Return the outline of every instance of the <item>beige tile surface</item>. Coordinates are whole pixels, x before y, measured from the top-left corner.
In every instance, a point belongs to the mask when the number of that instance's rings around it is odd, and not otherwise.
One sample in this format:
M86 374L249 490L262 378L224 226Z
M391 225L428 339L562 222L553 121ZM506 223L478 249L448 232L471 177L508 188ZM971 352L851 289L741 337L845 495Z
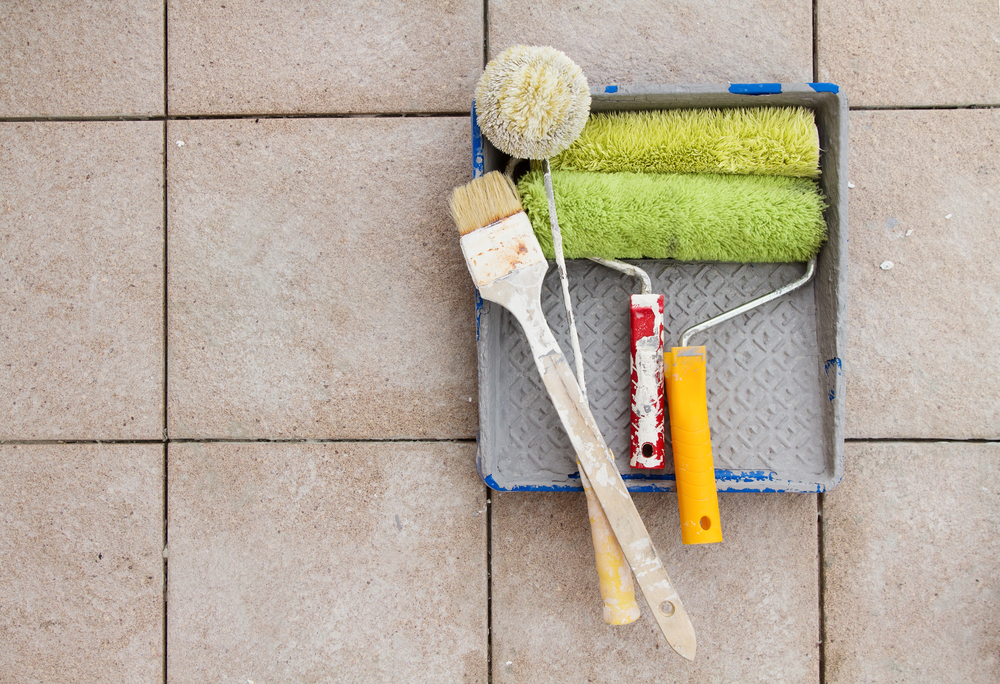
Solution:
M483 682L487 681L486 494L474 470L474 446L470 444L174 444L169 447L169 572L168 677L172 683L218 681Z
M1000 506L1000 444L910 443L906 444L848 444L847 473L840 486L824 497L823 512L825 562L826 680L829 684L865 682L951 682L973 684L1000 681L1000 617Z
M695 662L690 664L671 650L657 628L643 599L638 598L644 616L630 626L611 627L604 624L585 503L582 494L492 493L493 682L696 682L817 682L819 658L816 496L780 494L722 494L719 499L725 540L721 545L682 546L675 495L639 494L634 500L697 631L698 650Z
M686 1L610 0L549 4L520 0L489 0L489 47L491 59L513 44L550 45L564 52L583 69L590 85L634 85L748 82L803 82L812 80L812 6L808 0L754 0L742 3L703 3Z
M819 80L837 83L844 88L852 106L886 106L1000 104L1000 7L992 0L968 0L952 3L931 2L927 0L873 0L861 3L848 0L819 0L817 4L817 53Z
M0 682L160 682L163 653L163 445L0 445Z
M0 402L4 417L0 422L0 439L159 439L163 428L163 124L158 122L84 122L80 123L0 123L0 331Z
M454 118L171 121L169 188L169 293L170 303L169 416L171 437L465 438L474 436L477 422L474 294L446 203L451 188L471 178L468 119Z
M1000 329L1000 231L1000 110L940 110L936 111L853 112L850 121L850 235L847 380L847 437L909 437L994 438L1000 436L1000 418L995 379L1000 373L1000 359L994 351ZM891 270L882 270L880 264L892 262Z
M54 0L9 0L4 2L0 25L0 117L144 115L164 115L164 4L156 0L69 2Z
M436 0L416 3L399 0L352 0L345 2L317 3L301 1L266 3L234 0L206 3L195 0L177 0L169 3L169 101L171 113L321 113L467 111L471 104L473 87L483 66L483 4L474 0Z

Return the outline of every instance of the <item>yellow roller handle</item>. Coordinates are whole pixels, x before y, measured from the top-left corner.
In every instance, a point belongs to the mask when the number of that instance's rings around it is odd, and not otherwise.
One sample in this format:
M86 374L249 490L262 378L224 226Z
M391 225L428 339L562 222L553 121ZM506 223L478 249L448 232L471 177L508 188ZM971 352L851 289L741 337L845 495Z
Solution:
M601 594L603 599L603 620L610 625L626 625L636 620L640 615L640 609L635 599L632 573L608 520L581 467L580 471L586 496L593 540Z
M706 351L704 346L694 347L675 347L664 355L664 371L683 544L715 543L723 540L720 521L717 492L707 409L706 382Z

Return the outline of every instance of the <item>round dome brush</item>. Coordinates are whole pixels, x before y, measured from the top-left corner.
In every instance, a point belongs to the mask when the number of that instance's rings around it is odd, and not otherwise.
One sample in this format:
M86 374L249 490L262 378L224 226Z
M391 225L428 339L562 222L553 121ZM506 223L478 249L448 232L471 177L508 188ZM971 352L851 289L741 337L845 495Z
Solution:
M585 402L586 396L583 361L571 301L548 159L569 147L581 133L589 116L591 99L588 85L581 69L563 53L553 48L514 45L488 63L477 85L475 107L481 131L495 147L514 158L542 161L554 253L561 282L578 382ZM639 618L640 610L635 600L631 573L615 535L583 469L578 465L587 501L601 591L604 602L603 616L606 623L615 625L628 624Z

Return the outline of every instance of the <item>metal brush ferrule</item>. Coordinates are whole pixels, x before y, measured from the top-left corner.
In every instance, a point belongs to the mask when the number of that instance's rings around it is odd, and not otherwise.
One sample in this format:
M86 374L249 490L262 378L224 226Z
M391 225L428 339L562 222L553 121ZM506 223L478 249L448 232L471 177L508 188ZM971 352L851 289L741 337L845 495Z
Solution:
M527 216L524 212L519 212L511 216L464 235L459 241L468 267L476 286L480 288L521 268L545 261L544 255Z

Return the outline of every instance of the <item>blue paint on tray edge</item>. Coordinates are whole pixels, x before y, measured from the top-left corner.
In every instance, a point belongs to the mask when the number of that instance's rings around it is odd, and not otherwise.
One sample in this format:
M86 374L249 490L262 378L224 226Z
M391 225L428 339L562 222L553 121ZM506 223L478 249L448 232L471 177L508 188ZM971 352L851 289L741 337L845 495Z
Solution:
M767 470L740 470L716 469L716 479L719 492L739 492L743 493L754 492L777 493L789 491L798 492L822 492L825 488L819 483L794 483L801 486L790 489L783 489L780 485L792 483L775 479L775 472ZM628 488L630 492L665 492L674 491L675 476L671 474L654 476L631 473L627 473L622 476L629 484ZM543 492L556 492L579 491L579 485L564 486L552 485L515 485L509 488L501 487L491 474L482 478L490 489L502 492L520 492L524 491ZM750 490L742 488L724 486L728 483L754 483L773 482L779 486ZM567 476L573 480L580 480L579 472L575 472ZM643 486L638 482L649 482Z
M732 83L729 88L729 92L736 94L755 95L780 94L782 91L780 83Z
M475 101L473 101L471 109L472 148L473 166L473 175L475 179L483 175L485 162L484 157L483 144L481 131L479 127L475 107ZM479 341L480 335L480 329L481 313L483 305L483 301L477 288L475 292L476 340Z
M471 109L472 149L474 179L482 176L484 172L484 154L482 136L478 123L475 107L475 101L473 101Z
M828 384L828 392L827 397L830 402L836 401L836 378L843 375L842 360L838 357L834 357L824 362L824 369ZM831 384L831 369L834 369L833 380Z
M839 93L839 88L836 84L828 83L809 83L808 85L816 92L820 92Z

